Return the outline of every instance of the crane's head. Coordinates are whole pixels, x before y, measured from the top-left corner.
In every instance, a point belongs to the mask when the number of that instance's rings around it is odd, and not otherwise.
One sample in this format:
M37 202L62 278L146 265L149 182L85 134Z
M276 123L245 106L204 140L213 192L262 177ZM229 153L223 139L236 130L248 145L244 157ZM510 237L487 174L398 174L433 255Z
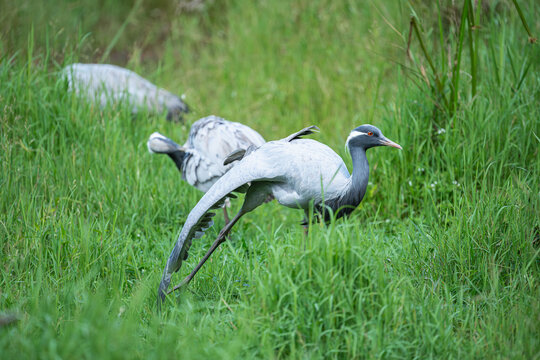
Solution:
M378 128L372 125L366 124L367 125L362 125L352 130L346 142L346 147L350 149L357 147L362 148L366 150L372 147L379 146L389 146L401 149L403 148L400 145L386 138Z

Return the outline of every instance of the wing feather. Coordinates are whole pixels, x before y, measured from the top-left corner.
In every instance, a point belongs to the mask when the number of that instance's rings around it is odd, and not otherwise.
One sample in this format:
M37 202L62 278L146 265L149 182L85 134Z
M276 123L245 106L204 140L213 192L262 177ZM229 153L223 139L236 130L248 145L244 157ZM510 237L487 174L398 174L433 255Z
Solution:
M320 130L317 126L313 125L308 127L307 127L295 133L288 136L285 140L289 142L290 142L294 140L299 139L303 137L314 133L315 132L319 132Z
M238 149L246 149L252 145L258 147L265 143L265 140L254 130L245 125L239 123L228 121L217 116L211 115L195 122L191 128L188 140L188 146L194 148L203 156L221 165L226 156Z
M274 167L258 166L260 156L250 156L243 159L234 167L217 181L205 194L189 214L186 220L175 245L168 259L158 291L158 302L163 300L171 280L172 274L176 272L180 269L183 260L187 259L189 249L193 240L201 237L204 233L213 223L211 218L214 214L210 210L221 207L228 197L233 197L232 192L245 192L251 183L258 181L279 181L279 174Z

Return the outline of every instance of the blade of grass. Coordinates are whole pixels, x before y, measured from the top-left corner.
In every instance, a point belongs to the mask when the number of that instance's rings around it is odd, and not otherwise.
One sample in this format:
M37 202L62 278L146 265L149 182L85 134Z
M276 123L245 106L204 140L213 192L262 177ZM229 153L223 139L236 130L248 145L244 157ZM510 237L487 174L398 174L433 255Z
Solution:
M450 115L454 114L458 107L459 90L460 76L462 55L463 49L463 45L465 34L465 28L467 21L468 7L466 2L463 7L459 31L458 36L458 42L456 50L456 63L453 68L452 73L452 85L450 99Z
M444 94L444 90L443 86L431 57L427 49L420 29L417 20L416 16L411 16L410 24L409 45L407 49L407 53L409 53L409 49L411 37L411 33L413 30L419 42L422 52L428 63L431 69L436 85L436 90L438 95L443 101L445 106L448 106L448 102Z
M477 80L477 68L476 64L477 60L477 53L475 47L474 39L475 27L475 18L473 6L471 0L466 0L465 3L467 7L468 11L467 17L468 21L468 40L470 56L471 78L472 76L471 91L471 95L473 99L476 96Z
M491 57L491 60L493 64L494 68L495 79L498 86L502 85L501 84L501 80L499 74L499 67L497 61L497 59L495 53L494 46L492 42L490 42L488 43L489 49L489 53Z
M445 49L444 32L442 20L442 15L440 3L440 0L436 0L437 8L437 18L439 33L440 48L441 70L442 74L446 74L447 69L446 68L446 64L444 60L446 56L445 55Z
M523 64L520 74L520 78L516 86L514 87L513 88L515 93L517 93L521 87L527 75L532 64L532 61L528 60Z
M517 0L512 0L520 18L523 25L529 37L528 39L529 43L534 44L537 42L537 38L534 37L530 29L521 9L519 5Z
M134 4L128 15L114 36L101 57L100 62L102 63L109 57L110 53L122 35L126 27L132 20L132 19L142 4L143 0L137 0Z

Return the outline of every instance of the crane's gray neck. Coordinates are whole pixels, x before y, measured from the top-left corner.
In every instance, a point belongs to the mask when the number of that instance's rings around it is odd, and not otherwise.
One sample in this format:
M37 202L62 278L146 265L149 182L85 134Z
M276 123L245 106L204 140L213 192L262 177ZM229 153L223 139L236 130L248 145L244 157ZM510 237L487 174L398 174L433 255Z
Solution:
M366 150L360 147L355 147L350 150L353 163L353 171L348 185L342 197L342 205L350 205L356 207L362 200L366 191L369 178L369 165L366 154Z
M365 149L357 147L350 149L353 162L353 171L340 196L336 198L325 200L324 207L321 203L316 209L318 213L323 215L324 219L327 223L330 219L330 213L324 209L327 207L331 208L336 218L338 218L350 214L359 204L362 200L365 194L369 177L369 166Z

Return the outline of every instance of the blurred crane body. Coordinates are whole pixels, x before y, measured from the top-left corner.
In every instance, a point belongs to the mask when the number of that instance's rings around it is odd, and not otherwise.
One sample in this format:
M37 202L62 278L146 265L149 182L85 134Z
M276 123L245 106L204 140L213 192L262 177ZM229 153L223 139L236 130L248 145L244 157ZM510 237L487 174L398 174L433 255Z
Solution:
M228 121L217 116L211 115L195 122L192 126L186 144L180 146L162 134L156 132L151 135L147 143L148 150L152 153L166 154L173 160L185 181L199 190L204 192L208 191L216 181L234 166L234 159L230 157L228 163L223 162L233 153L241 154L248 149L258 148L266 142L259 133L247 126L240 123ZM225 220L228 222L228 217L224 207Z
M201 191L206 192L224 174L233 167L232 163L223 164L231 153L240 150L246 150L251 147L259 147L265 143L264 139L259 133L247 126L240 123L228 121L216 116L212 115L198 120L192 125L186 142L182 147L160 133L156 132L151 135L147 143L148 150L152 153L166 154L174 161L184 180Z
M187 104L183 102L181 98L153 84L132 71L118 66L106 64L85 64L77 63L65 67L62 71L62 75L68 80L68 91L75 92L78 96L85 97L89 101L103 107L110 103L125 101L129 103L134 114L145 108L151 113L159 114L167 111L167 120L181 120L183 114L189 112Z

